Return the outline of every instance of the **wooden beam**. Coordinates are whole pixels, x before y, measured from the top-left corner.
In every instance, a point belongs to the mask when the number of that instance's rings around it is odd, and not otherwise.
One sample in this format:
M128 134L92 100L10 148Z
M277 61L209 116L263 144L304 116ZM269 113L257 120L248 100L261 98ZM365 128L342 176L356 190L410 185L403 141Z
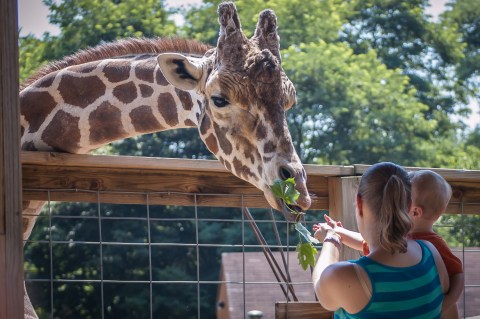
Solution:
M356 207L355 201L360 179L360 176L352 176L348 177L328 177L329 197L329 214L335 221L341 221L345 228L354 231L358 231L355 216L355 211ZM359 252L344 245L343 246L341 260L345 260L356 259L360 256Z
M0 319L19 319L24 317L23 294L23 255L21 209L21 170L19 156L20 133L19 124L18 91L19 87L18 68L18 48L17 1L13 0L0 1L0 124L1 135L0 142L0 270Z
M231 174L219 161L215 160L190 159L129 156L96 155L82 154L75 154L52 152L43 152L21 151L21 160L22 164L29 164L45 166L55 166L62 165L82 167L127 168L154 170L160 170L165 169L170 170L193 171L226 172ZM354 166L330 165L318 165L306 164L304 166L308 176L351 176L354 172Z
M333 312L325 309L317 302L311 301L313 302L275 302L275 319L329 319L333 318Z
M188 205L234 207L244 206L253 207L269 207L261 191L250 184L234 176L217 161L205 160L173 159L117 156L77 155L58 153L36 152L22 152L24 200L45 200L81 202L97 202L97 190L101 195L102 202L139 204L145 202L145 193L149 193L149 202L153 204L176 205ZM354 167L309 165L306 169L308 176L307 186L312 198L312 209L328 209L328 181L326 176L334 174L350 174ZM197 194L196 199L192 194Z

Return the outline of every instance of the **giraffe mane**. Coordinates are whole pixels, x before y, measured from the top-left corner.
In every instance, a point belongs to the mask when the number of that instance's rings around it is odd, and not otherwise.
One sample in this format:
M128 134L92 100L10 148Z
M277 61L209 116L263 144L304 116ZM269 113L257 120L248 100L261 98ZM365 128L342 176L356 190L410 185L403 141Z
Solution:
M27 87L37 80L51 73L65 68L71 66L111 58L130 55L143 54L154 54L166 52L175 52L188 54L203 55L213 47L195 40L191 40L182 38L172 38L127 38L112 42L100 44L96 46L81 50L60 60L50 62L40 68L33 74L26 79L20 86L20 91Z

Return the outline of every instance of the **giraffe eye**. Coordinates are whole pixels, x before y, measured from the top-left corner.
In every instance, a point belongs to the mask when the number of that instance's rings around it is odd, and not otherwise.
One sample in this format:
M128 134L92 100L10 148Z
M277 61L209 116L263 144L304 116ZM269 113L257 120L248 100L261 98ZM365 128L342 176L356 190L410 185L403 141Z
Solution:
M212 96L211 99L215 105L216 106L220 108L227 106L229 104L228 100L225 99L221 97L216 96Z

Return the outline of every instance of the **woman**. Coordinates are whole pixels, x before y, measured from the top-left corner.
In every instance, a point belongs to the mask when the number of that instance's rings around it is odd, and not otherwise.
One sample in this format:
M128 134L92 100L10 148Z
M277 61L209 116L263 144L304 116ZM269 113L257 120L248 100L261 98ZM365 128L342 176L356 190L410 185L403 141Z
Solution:
M339 262L339 257L342 244L341 238L332 227L314 227L315 237L323 242L323 247L312 276L315 291L320 303L324 308L335 311L335 318L441 318L441 308L444 294L449 288L448 275L444 264L438 252L431 243L423 241L407 240L406 236L412 225L408 212L411 201L411 187L407 172L399 166L392 163L380 163L370 167L362 176L356 200L356 217L359 230L371 250L369 254L355 261Z

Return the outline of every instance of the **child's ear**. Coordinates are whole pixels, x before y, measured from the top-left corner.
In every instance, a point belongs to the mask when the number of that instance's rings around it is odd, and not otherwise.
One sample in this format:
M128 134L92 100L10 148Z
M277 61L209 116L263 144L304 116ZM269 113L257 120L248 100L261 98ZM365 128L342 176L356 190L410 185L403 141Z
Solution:
M357 193L356 200L356 204L357 212L360 217L363 217L363 201L362 197L358 194Z
M422 216L423 212L423 210L421 206L412 206L411 211L411 216L414 218L418 218Z

